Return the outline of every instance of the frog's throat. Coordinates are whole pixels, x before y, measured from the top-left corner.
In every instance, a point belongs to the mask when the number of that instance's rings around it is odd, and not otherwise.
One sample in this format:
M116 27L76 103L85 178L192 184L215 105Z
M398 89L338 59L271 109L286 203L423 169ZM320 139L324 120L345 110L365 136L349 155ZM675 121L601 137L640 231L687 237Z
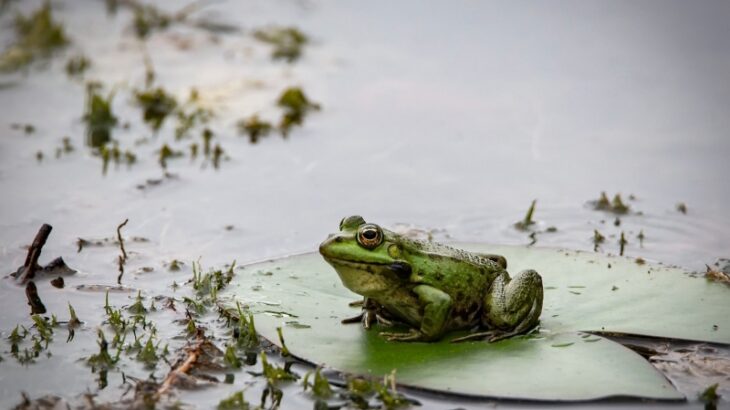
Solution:
M339 259L330 257L324 257L336 270L344 286L354 292L367 297L378 296L399 286L401 282L396 277L405 269L410 272L409 265L401 263L381 263L365 262Z

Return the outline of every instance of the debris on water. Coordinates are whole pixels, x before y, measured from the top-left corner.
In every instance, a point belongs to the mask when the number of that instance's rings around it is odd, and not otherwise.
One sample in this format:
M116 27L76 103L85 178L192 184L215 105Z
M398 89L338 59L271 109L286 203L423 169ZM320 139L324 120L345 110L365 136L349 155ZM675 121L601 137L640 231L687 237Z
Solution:
M529 229L529 227L535 223L532 218L533 216L536 204L536 200L533 200L525 215L525 216L522 220L517 222L513 225L516 229L524 231Z
M64 288L64 286L65 286L63 277L59 276L49 282L51 283L51 285L57 288Z
M62 25L53 19L50 1L45 1L41 7L27 17L19 13L15 18L14 25L16 40L5 49L0 56L0 71L12 71L20 69L29 65L37 58L49 57L53 52L68 45L69 40Z
M184 155L182 151L173 150L168 144L163 144L161 148L159 149L158 154L158 161L160 165L163 169L167 169L167 160L181 157Z
M637 238L639 241L640 247L643 247L643 242L645 238L645 236L642 229L637 236Z
M679 212L683 214L687 214L688 210L686 204L683 202L679 202L676 206L676 210Z
M212 163L214 168L217 169L219 168L221 159L224 158L224 151L220 144L216 144L213 150Z
M593 209L598 210L610 212L617 214L624 214L629 213L630 209L628 205L624 203L621 197L618 193L614 196L613 200L609 200L605 192L601 192L601 194L598 200L590 201L589 202L593 207Z
M240 135L248 135L250 142L253 144L257 143L259 139L269 135L273 128L272 124L266 121L263 121L259 119L258 115L253 115L246 119L239 120L237 124Z
M635 260L635 263L639 265L644 265L646 262L643 258L639 257L638 256Z
M294 62L301 57L302 49L308 42L308 37L295 27L285 27L274 26L263 29L259 29L254 32L254 37L260 41L270 44L273 48L271 58L275 60L282 59L290 63Z
M619 243L620 247L620 250L619 255L623 257L625 246L628 242L627 241L625 238L625 235L623 231L622 231L620 235Z
M65 68L66 72L69 77L75 78L79 78L83 76L86 71L91 66L91 62L85 55L79 54L68 59Z

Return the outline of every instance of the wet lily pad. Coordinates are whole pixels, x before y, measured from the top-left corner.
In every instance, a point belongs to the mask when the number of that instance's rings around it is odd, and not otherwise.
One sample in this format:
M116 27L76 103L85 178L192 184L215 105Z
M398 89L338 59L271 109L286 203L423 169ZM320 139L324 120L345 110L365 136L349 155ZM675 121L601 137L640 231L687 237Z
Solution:
M367 331L356 325L342 325L339 320L359 313L347 304L360 298L342 286L334 270L315 252L251 265L242 269L220 298L226 307L233 307L236 300L249 307L256 317L257 328L263 337L278 343L276 328L283 327L288 350L299 358L349 373L382 375L396 368L399 382L404 385L465 395L519 399L575 401L615 397L634 397L673 400L684 399L661 374L636 353L613 341L584 332L609 332L724 343L730 343L730 317L726 314L730 293L726 286L689 275L678 269L636 263L629 259L574 251L476 244L457 244L461 249L502 254L508 259L510 273L533 267L541 273L546 290L540 332L527 337L521 337L490 344L483 342L449 343L448 338L437 343L389 343L378 335L378 329ZM294 318L302 326L286 326ZM274 314L270 308L274 302L278 306Z

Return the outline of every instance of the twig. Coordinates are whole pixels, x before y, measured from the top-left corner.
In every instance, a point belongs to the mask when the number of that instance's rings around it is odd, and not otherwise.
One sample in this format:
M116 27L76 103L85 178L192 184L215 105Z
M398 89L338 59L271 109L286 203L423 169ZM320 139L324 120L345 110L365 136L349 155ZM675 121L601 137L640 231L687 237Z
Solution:
M121 234L121 230L128 222L128 218L117 227L117 236L121 251L121 255L119 255L118 260L119 274L117 280L118 285L121 285L121 281L124 273L124 265L128 256L124 247L124 242Z
M163 381L155 394L155 399L157 400L171 388L178 377L189 372L197 361L201 353L201 349L206 341L205 337L199 335L199 341L187 352L187 356L181 364L170 371Z
M53 227L47 224L43 224L36 235L28 251L25 263L18 276L18 277L23 285L34 278L35 272L38 266L37 262L48 237Z
M28 300L28 304L31 308L31 314L43 314L47 311L38 294L36 284L32 281L27 283L25 291Z
M126 220L118 226L117 229L117 235L120 246L123 258L126 260L127 258L127 254L125 250L124 245L123 239L121 235L121 229L128 223L128 219L124 219Z

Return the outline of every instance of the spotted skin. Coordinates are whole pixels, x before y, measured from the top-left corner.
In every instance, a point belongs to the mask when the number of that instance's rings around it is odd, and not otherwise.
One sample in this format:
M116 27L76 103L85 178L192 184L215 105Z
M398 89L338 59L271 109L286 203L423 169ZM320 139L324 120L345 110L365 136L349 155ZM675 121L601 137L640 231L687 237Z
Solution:
M397 341L436 341L453 330L476 329L483 332L473 334L489 336L491 341L527 332L537 325L542 308L543 290L540 275L533 270L524 271L511 279L506 270L507 263L503 257L469 252L438 243L410 239L368 223L358 215L342 219L339 232L332 235L320 245L320 253L335 269L346 287L370 300L391 317L412 327L407 333L382 333L387 339Z

